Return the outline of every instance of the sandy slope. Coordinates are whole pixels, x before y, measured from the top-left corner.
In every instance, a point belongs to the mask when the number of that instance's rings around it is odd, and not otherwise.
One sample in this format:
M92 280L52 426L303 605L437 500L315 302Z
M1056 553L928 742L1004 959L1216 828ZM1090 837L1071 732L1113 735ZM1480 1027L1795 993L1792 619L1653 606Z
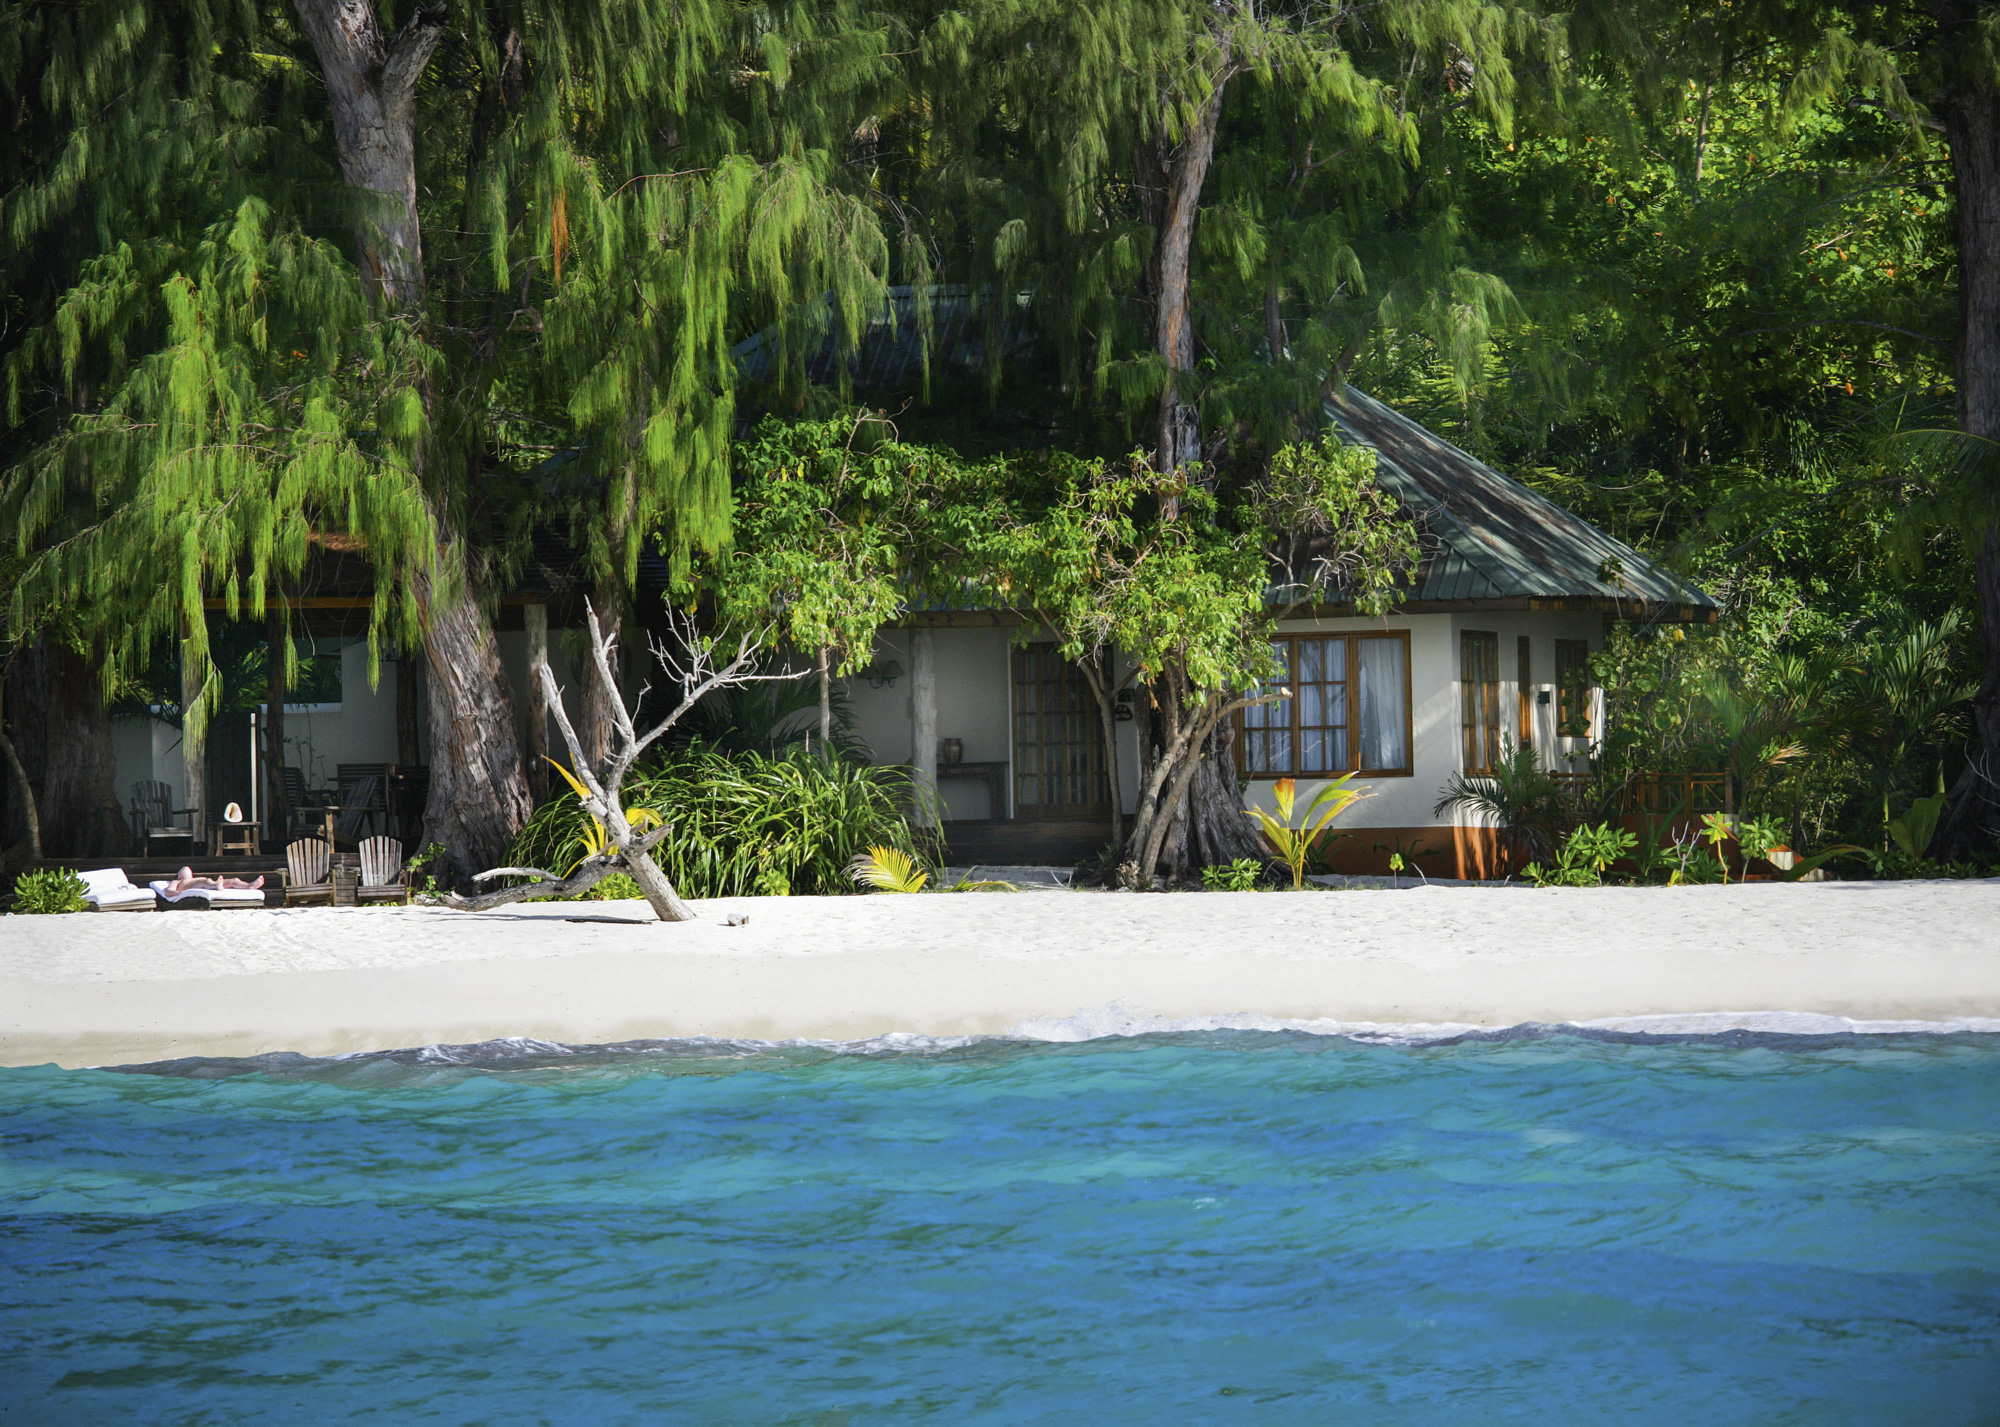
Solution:
M702 922L674 927L641 921L643 903L544 904L484 915L392 908L0 918L0 1064L118 1064L196 1054L333 1053L523 1036L575 1044L679 1036L859 1039L889 1033L1070 1035L1220 1016L1245 1024L1296 1021L1501 1025L1711 1012L1810 1012L1859 1019L1959 1023L2000 1017L2000 881L1588 890L1456 889L1151 896L1054 892L949 896L762 899L701 903ZM723 916L748 912L748 926L725 927Z

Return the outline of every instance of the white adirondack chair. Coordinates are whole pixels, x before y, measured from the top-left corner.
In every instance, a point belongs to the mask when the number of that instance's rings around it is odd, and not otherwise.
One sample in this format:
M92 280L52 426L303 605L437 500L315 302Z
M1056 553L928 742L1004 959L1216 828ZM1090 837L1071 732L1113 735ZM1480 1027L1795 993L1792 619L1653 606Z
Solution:
M331 905L334 898L334 888L330 876L331 850L323 839L307 838L290 843L286 848L287 876L284 899L287 905L299 902L323 901Z
M399 840L386 836L374 836L359 843L360 882L356 889L357 902L386 901L408 902L410 891L405 878L403 863L403 846Z

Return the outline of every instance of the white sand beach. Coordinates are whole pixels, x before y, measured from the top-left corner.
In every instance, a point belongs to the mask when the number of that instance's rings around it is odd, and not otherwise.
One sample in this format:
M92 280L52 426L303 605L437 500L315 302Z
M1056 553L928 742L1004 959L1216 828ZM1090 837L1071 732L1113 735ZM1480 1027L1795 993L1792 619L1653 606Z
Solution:
M2000 1029L2000 881L1541 890L1482 888L1164 895L1044 892L707 901L693 925L647 922L643 903L530 904L486 914L387 907L0 918L0 1063L80 1066L286 1051L322 1055L523 1037L575 1045L675 1037L859 1040L901 1033L938 1037L1020 1034L1058 1038L1185 1025L1348 1027L1632 1022L1639 1029L1726 1027Z

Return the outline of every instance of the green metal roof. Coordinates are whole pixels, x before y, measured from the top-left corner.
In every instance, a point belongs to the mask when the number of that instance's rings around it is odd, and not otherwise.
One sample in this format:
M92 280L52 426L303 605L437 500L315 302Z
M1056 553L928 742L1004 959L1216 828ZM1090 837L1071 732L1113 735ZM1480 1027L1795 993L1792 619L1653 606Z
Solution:
M1707 594L1589 522L1490 467L1390 407L1350 386L1323 402L1323 415L1345 440L1377 451L1379 481L1417 518L1427 551L1410 598L1418 602L1589 600L1595 604L1634 603L1635 612L1713 619L1718 608Z

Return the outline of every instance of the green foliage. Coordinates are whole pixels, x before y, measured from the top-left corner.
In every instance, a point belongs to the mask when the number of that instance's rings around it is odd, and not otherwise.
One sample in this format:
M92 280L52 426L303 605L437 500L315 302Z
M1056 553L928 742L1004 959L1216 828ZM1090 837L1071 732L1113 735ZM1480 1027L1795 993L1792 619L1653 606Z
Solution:
M1945 793L1939 792L1929 797L1917 800L1901 815L1887 822L1886 830L1896 847L1911 860L1921 860L1927 856L1946 802Z
M867 846L882 845L911 855L917 851L915 836L905 819L906 778L897 770L795 753L774 757L752 753L728 754L698 745L674 751L626 776L623 792L634 803L658 810L673 829L654 851L655 860L682 895L697 897L782 894L829 895L852 890L846 868ZM541 806L508 853L512 864L550 868L570 867L583 854L592 832L589 817L574 797L566 795Z
M1441 790L1432 814L1468 816L1504 830L1517 863L1553 857L1564 835L1579 817L1554 777L1544 767L1533 749L1516 747L1503 736L1502 749L1490 772L1482 774L1455 771Z
M55 868L24 873L16 881L13 897L13 911L24 914L59 914L89 911L85 895L87 888L81 877L71 869Z
M1239 858L1228 863L1205 866L1200 873L1203 887L1213 891L1254 891L1263 871L1263 865L1253 858Z
M771 679L712 692L681 724L697 741L726 753L756 753L778 757L817 738L818 685L813 679ZM868 762L868 749L855 733L851 701L844 687L836 681L829 689L833 751L838 755Z
M417 91L415 221L422 234L424 288L387 316L348 243L371 200L344 187L319 59L291 5L96 0L80 7L29 6L11 18L0 73L12 131L0 168L0 262L13 277L0 346L10 468L0 484L0 521L28 560L8 613L18 627L62 606L83 608L112 667L144 665L157 640L191 631L191 655L206 661L205 600L254 614L302 577L316 549L366 550L371 664L382 638L420 639L429 597L511 580L536 524L564 526L598 579L630 583L643 542L657 539L677 561L727 543L737 339L781 313L792 314L770 375L795 390L803 352L836 322L851 335L881 293L891 258L873 193L838 158L896 69L894 20L837 4L772 12L720 0L557 0L457 12Z
M1639 846L1639 840L1634 834L1607 824L1600 824L1594 827L1578 827L1569 834L1551 866L1545 867L1539 862L1531 862L1522 871L1523 878L1536 887L1579 887L1600 885L1611 865L1629 856Z
M738 456L743 478L736 496L735 547L716 557L709 571L723 616L749 627L771 626L775 635L799 650L838 650L837 671L851 674L866 666L880 628L898 615L916 583L931 567L928 520L931 501L962 483L960 463L947 451L902 443L888 422L864 411L841 419L787 423L767 417Z
M1274 786L1276 816L1257 808L1247 809L1245 814L1257 822L1263 835L1290 871L1294 890L1302 890L1307 860L1312 849L1333 819L1366 794L1349 786L1354 774L1350 773L1325 783L1309 803L1300 827L1291 826L1296 792L1295 779L1279 778Z
M1728 770L1747 815L1781 822L1779 841L1800 849L1834 839L1880 841L1890 799L1913 797L1960 745L1974 684L1963 670L1971 652L1957 611L1926 621L1892 605L1871 623L1816 635L1802 651L1785 648L1782 635L1738 617L1710 634L1660 629L1644 636L1621 625L1592 662L1606 699L1608 735L1594 750L1594 767L1607 790L1623 787L1644 772L1685 773Z
M413 893L422 896L438 896L450 889L440 886L439 873L447 868L449 852L441 843L433 841L406 861L405 867Z
M1772 850L1786 845L1787 831L1779 819L1767 816L1742 819L1737 832L1739 847L1745 859L1765 857Z

